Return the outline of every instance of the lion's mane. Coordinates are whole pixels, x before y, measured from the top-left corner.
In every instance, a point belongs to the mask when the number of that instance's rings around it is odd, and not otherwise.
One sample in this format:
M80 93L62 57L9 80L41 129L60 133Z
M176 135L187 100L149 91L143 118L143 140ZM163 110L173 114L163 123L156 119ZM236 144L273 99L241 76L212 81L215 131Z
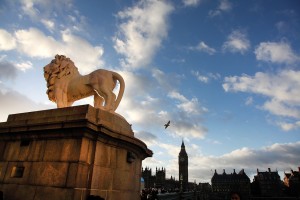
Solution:
M57 83L57 80L79 74L78 69L72 60L63 55L56 55L54 59L51 62L46 68L44 71L44 76L46 80L47 84L47 94L50 101L56 102L54 91L55 84Z

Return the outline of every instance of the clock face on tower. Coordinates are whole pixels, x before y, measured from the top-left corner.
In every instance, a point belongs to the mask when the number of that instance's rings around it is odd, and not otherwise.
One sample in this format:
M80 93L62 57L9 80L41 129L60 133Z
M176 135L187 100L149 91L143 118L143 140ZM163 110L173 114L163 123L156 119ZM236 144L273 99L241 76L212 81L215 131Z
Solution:
M181 157L180 160L181 162L185 161L185 158Z

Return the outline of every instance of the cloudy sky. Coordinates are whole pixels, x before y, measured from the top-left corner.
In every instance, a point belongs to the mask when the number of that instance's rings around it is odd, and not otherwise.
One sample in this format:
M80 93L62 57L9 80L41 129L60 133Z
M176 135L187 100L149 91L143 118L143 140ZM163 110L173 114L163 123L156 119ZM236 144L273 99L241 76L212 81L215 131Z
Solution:
M189 181L209 182L215 169L221 174L225 168L227 173L244 169L251 180L257 169L265 172L269 167L273 171L278 170L283 180L283 171L297 170L299 165L300 142L300 2L296 0L264 0L235 1L225 0L130 0L126 1L114 0L99 1L59 0L1 0L0 8L0 121L4 122L9 114L56 108L56 105L48 100L46 84L43 75L43 67L51 61L56 54L63 54L72 59L82 75L101 68L117 71L124 77L126 85L125 95L116 112L125 117L132 126L136 137L145 142L154 154L152 158L148 158L143 161L143 167L157 168L166 167L167 179L172 176L178 179L178 154L183 139L189 158ZM92 98L87 98L74 105L93 104ZM164 124L171 119L171 126L164 130Z

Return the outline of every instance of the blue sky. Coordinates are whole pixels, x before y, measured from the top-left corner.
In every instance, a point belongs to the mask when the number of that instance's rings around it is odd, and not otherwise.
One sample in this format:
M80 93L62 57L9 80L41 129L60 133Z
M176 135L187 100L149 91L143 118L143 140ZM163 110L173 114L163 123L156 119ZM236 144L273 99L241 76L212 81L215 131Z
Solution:
M101 68L117 71L124 77L126 85L124 97L116 112L125 117L132 126L136 137L144 141L154 153L153 157L143 160L143 167L166 168L168 179L172 175L178 179L178 155L183 138L189 158L189 181L205 182L210 181L214 168L221 174L224 168L228 174L243 169L252 178L258 167L259 171L278 170L282 178L282 171L298 170L300 149L300 3L296 0L264 0L235 1L223 0L185 0L163 1L159 0L129 1L112 0L108 1L50 0L25 0L17 1L1 0L0 7L0 121L6 121L8 114L56 108L55 104L49 101L46 92L46 83L43 76L43 67L51 61L56 54L63 54L72 59L82 75ZM93 104L93 99L87 98L74 104ZM163 125L171 119L171 126L165 130Z

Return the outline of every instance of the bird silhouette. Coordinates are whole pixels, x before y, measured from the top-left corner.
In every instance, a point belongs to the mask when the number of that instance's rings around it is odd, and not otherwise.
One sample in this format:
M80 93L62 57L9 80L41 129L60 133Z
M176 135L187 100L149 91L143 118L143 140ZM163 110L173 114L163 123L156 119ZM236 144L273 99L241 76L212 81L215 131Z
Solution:
M164 125L165 127L165 129L169 127L170 125L170 121L169 121Z

